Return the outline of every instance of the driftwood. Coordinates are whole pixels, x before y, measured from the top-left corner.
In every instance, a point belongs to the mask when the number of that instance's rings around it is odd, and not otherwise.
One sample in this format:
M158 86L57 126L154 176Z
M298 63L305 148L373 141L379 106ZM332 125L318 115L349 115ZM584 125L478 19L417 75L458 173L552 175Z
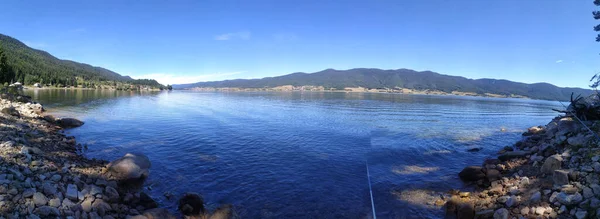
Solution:
M578 118L583 121L590 120L600 120L600 103L599 99L598 94L594 94L589 97L584 98L579 95L573 99L573 92L571 95L570 104L565 113L572 113ZM562 111L556 110L554 110L560 112Z

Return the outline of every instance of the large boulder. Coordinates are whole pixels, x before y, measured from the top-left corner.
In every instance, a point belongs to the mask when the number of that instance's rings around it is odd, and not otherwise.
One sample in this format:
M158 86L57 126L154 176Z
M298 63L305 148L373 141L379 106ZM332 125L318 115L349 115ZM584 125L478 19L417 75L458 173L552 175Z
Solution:
M183 215L188 216L198 216L205 213L204 202L203 204L203 199L199 194L195 193L186 193L178 202L178 209Z
M85 123L81 121L73 118L59 118L61 119L56 119L55 122L58 125L64 128L73 128L82 126Z
M578 131L579 131L580 127L577 121L574 119L570 117L564 117L566 118L561 118L558 122L558 134L561 135L565 135L569 133L574 133Z
M152 166L147 156L140 154L128 153L120 158L111 162L107 166L107 170L110 176L114 178L119 181L138 180L142 180L147 178L149 174L149 168Z
M459 174L459 176L462 180L469 181L477 181L485 178L486 176L484 172L483 171L482 167L476 166L467 166L469 167L465 167Z
M556 170L561 168L563 159L562 158L560 155L555 155L548 157L544 163L541 168L541 171L542 173L551 174Z
M6 107L8 108L4 108L0 111L5 114L14 116L19 117L20 117L20 115L19 111L18 111L13 107Z

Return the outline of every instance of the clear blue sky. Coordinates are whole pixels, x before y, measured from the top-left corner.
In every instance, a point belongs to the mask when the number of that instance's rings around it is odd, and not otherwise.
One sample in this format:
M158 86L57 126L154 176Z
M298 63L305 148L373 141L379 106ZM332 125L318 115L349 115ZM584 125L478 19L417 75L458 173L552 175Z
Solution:
M296 72L316 72L327 68L344 69L360 67L391 69L406 68L418 70L431 70L446 74L464 76L470 78L497 78L525 82L548 82L561 86L587 87L589 78L600 69L600 43L596 43L592 11L596 9L591 0L501 0L493 1L471 0L365 0L361 1L347 0L285 0L231 1L225 0L187 1L37 1L3 0L0 16L0 32L14 37L35 48L45 50L60 58L73 60L107 68L122 74L137 77L152 77L163 83L188 83L200 81L273 76Z

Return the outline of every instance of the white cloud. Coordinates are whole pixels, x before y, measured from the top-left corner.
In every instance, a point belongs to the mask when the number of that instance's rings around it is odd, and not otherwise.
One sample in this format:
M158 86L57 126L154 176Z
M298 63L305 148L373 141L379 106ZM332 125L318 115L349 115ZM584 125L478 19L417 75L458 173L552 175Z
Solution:
M562 60L557 60L556 63L562 63L564 61Z
M218 35L213 38L216 40L221 40L219 41L230 40L239 39L243 40L247 40L251 38L251 33L247 31L241 31L243 32L227 33Z
M155 79L160 83L164 85L171 84L186 84L207 81L211 81L233 79L229 76L231 76L243 73L243 71L238 72L218 73L211 74L193 75L179 75L168 73L157 73L135 76L131 76L132 78L137 79Z

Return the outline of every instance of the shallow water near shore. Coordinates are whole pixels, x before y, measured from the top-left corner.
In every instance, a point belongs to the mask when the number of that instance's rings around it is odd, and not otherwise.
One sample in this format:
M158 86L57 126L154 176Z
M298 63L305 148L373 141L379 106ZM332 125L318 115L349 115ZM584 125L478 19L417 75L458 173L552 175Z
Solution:
M480 165L486 157L492 157L498 149L516 142L527 127L545 124L558 114L550 109L562 109L561 103L537 100L365 93L299 93L206 93L186 91L134 92L87 90L26 90L27 94L43 104L54 114L74 116L87 122L84 126L65 131L89 147L84 153L90 157L112 160L128 152L141 152L149 156L152 162L151 175L146 184L152 189L147 191L163 205L175 212L177 197L188 191L201 193L210 209L225 203L232 203L242 218L356 218L371 217L371 205L367 175L367 163L370 172L376 215L385 218L438 218L444 216L441 210L425 204L430 198L426 191L442 191L465 187L456 174L466 165ZM163 195L166 191L174 194L176 198L169 200ZM467 152L473 147L482 147L480 152Z

